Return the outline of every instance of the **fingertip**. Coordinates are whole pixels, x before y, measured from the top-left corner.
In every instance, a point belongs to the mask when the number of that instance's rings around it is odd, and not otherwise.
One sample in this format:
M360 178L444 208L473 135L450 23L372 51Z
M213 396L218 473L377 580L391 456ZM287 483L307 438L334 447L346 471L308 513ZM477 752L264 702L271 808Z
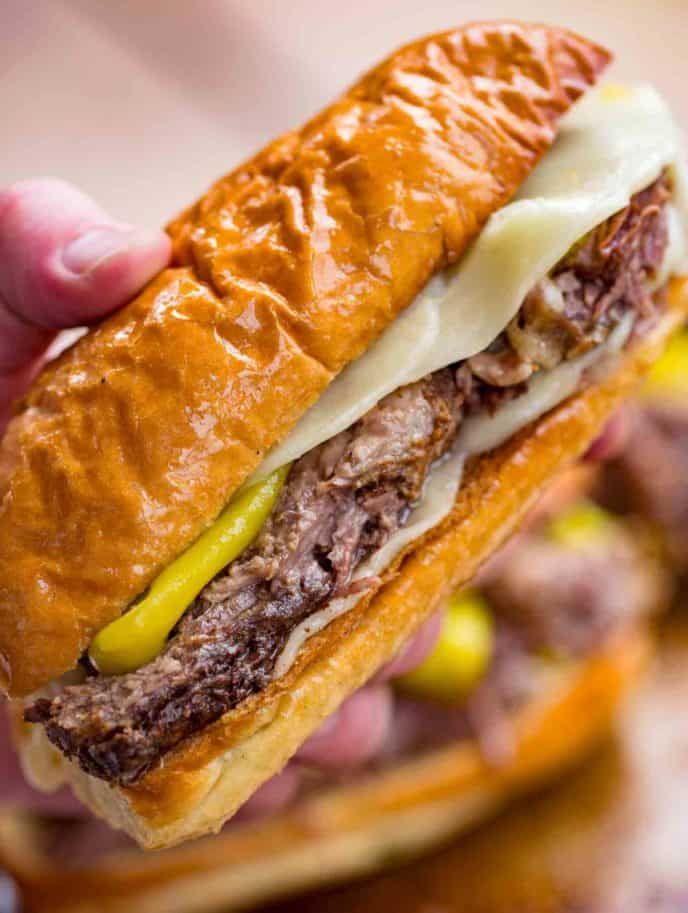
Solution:
M20 182L0 190L0 294L5 302L5 310L25 325L54 329L94 322L127 302L158 272L167 265L171 257L171 241L163 231L142 232L112 219L94 201L77 189L60 180L42 178Z
M94 228L74 239L61 254L55 272L57 283L67 290L60 313L60 325L64 327L91 323L102 318L130 300L153 278L168 265L171 257L171 241L168 235L161 231L146 233L126 227L107 226Z
M6 410L0 421L5 421L9 400L16 394L10 391L15 376L29 363L35 364L60 328L93 324L131 300L171 260L171 240L163 231L142 232L113 220L90 198L69 184L57 179L40 178L23 181L0 189L0 409Z
M590 462L603 462L614 458L619 455L624 448L628 440L630 419L628 414L623 411L617 413L610 419L600 435L592 444L586 453L584 459Z
M301 783L301 773L295 765L289 765L280 772L264 783L244 804L238 811L234 817L234 821L255 820L279 811L291 803L297 794Z
M416 633L409 640L394 659L378 672L373 681L378 682L384 682L408 673L422 662L432 651L440 635L444 614L444 610L439 610L427 619Z
M331 718L302 745L296 756L300 762L330 769L344 769L362 764L376 757L382 749L388 736L393 714L393 694L387 685L369 685L355 693L342 704L336 714Z

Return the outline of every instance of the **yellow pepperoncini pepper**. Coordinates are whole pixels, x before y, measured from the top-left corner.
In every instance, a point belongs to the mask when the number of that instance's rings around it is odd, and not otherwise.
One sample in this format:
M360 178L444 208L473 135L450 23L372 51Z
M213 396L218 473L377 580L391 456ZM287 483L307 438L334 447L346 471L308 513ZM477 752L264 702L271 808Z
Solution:
M553 518L545 532L554 542L570 548L584 548L593 547L608 540L615 530L615 521L609 513L589 500L583 499Z
M219 572L244 551L257 535L273 508L288 474L289 466L285 466L273 473L266 479L251 486L236 496L217 520L194 544L159 575L142 599L123 615L100 631L93 640L89 652L90 660L103 675L122 674L136 669L153 660L163 649L170 632L197 595Z
M673 338L662 357L655 364L650 371L642 389L642 395L644 399L654 399L676 397L684 398L688 393L688 331L683 331Z
M397 685L406 692L439 702L457 702L466 696L476 685L484 675L493 652L493 624L489 608L484 600L475 592L463 592L454 595L450 598L439 639L433 651L418 667L397 680Z

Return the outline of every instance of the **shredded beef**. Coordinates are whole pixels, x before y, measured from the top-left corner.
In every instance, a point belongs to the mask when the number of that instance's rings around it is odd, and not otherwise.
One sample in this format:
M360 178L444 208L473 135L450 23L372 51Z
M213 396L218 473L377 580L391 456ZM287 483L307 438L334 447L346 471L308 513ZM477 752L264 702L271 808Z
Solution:
M117 677L98 677L81 686L68 687L57 699L36 701L26 718L45 721L49 737L69 756L75 755L86 772L126 786L137 781L162 755L188 735L203 728L250 695L267 687L279 654L294 627L326 601L347 592L353 570L404 522L411 505L419 496L430 464L449 448L459 424L463 400L452 370L446 369L390 395L349 430L318 447L296 463L275 508L252 549L203 592L160 657L134 673Z
M519 316L486 352L390 394L351 428L296 461L274 511L253 547L209 585L186 614L160 657L140 670L120 677L95 677L82 684L65 688L55 699L39 699L25 712L27 721L44 723L49 738L88 773L123 786L135 783L172 748L269 684L277 659L294 627L330 600L351 591L353 571L403 524L421 491L431 465L450 448L464 415L496 411L503 402L523 393L532 372L573 356L602 341L620 318L631 309L644 318L653 306L646 282L660 267L667 241L665 203L669 193L665 177L632 199L630 206L593 232L527 297ZM552 286L556 288L555 305L549 300Z
M527 296L519 312L505 332L514 350L525 360L533 360L542 367L552 368L564 358L574 358L604 341L626 312L633 310L640 320L652 319L656 305L651 290L651 282L661 265L668 241L668 223L665 204L671 195L667 178L662 177L652 185L634 196L629 206L591 232L558 264L550 275L535 286Z

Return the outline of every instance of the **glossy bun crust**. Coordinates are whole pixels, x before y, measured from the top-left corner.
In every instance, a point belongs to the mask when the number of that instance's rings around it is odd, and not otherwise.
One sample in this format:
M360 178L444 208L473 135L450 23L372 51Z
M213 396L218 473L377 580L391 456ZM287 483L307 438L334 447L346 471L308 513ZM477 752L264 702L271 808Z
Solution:
M18 410L0 449L0 686L22 695L73 667L95 632L117 616L213 519L271 446L281 441L341 368L361 354L438 270L457 260L491 214L509 199L553 140L559 119L609 62L608 52L561 29L502 22L472 25L408 45L361 79L342 98L299 131L281 137L223 179L171 225L177 267L163 272L122 312L104 322L43 374Z
M127 913L132 909L171 913L204 913L242 909L288 894L362 875L424 852L437 843L478 823L518 794L546 782L580 759L608 732L620 703L645 667L652 645L644 632L631 630L573 669L524 708L513 720L514 752L508 763L496 768L485 762L476 743L467 740L394 764L382 771L353 778L347 783L313 795L266 819L233 825L218 836L163 853L142 854L133 850L111 852L67 871L42 849L40 830L32 830L24 816L8 811L0 815L0 865L18 880L27 908L37 913Z
M218 829L266 779L278 772L303 742L339 705L391 658L452 590L471 579L477 569L512 533L555 475L582 455L610 416L662 351L668 338L688 317L688 281L673 282L667 314L640 345L620 356L613 373L554 409L494 451L469 463L452 512L439 526L414 543L384 575L379 590L306 642L289 673L166 756L164 765L146 775L136 786L122 790L90 777L52 748L41 726L22 725L20 737L28 771L38 785L65 779L94 811L150 849L168 846Z

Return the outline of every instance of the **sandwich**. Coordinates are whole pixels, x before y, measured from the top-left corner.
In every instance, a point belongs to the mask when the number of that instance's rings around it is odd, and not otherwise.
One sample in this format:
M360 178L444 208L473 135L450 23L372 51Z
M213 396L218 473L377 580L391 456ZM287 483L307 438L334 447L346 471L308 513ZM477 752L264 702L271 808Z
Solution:
M672 570L682 579L688 572L688 335L685 330L673 339L666 352L653 368L643 387L640 398L627 412L628 435L623 449L600 474L597 497L612 510L652 531L657 547Z
M298 791L286 809L250 818L238 816L218 835L155 854L143 854L127 838L94 819L48 819L7 809L0 817L0 861L15 878L31 911L116 913L133 907L164 913L205 913L214 909L231 910L369 872L409 858L477 822L520 793L558 775L594 747L608 731L621 700L639 677L653 648L646 622L663 605L667 583L663 572L635 534L585 498L560 506L570 497L570 485L558 487L543 520L482 575L479 585L448 598L442 631L434 651L417 670L397 680L394 715L382 756L341 775L300 767ZM553 503L561 509L549 518Z
M688 283L682 276L686 219L684 163L677 129L663 100L650 87L592 86L611 58L606 50L565 30L508 22L474 24L410 44L383 62L301 130L282 136L220 181L169 226L176 261L119 314L106 320L50 366L19 405L0 449L0 678L28 723L20 744L32 780L45 788L68 781L87 806L148 848L160 848L217 830L344 700L387 662L451 591L465 584L519 523L553 475L582 454L685 317Z

